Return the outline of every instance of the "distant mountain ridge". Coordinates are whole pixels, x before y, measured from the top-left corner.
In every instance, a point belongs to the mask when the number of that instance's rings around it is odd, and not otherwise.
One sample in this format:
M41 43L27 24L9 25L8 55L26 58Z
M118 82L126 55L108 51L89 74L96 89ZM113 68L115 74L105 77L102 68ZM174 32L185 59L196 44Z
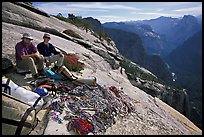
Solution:
M197 18L199 23L202 25L202 15L200 15L195 18Z
M201 70L202 62L202 31L199 31L191 37L186 40L182 45L178 47L169 54L167 62L168 61L173 67L177 67L181 69L184 69L192 73L196 73L198 74L202 73L202 68ZM196 67L198 68L195 68ZM192 69L193 68L195 69Z
M167 66L163 60L157 55L148 55L148 54L145 50L143 42L141 36L136 34L133 32L128 32L123 30L111 28L107 28L99 25L99 21L97 21L91 17L90 18L86 18L86 20L91 22L95 28L99 27L100 28L107 33L116 44L117 49L118 48L122 55L123 55L129 59L147 69L157 76L159 78L167 82L168 81L172 81L172 78L171 73L168 69ZM143 38L147 36L149 38L151 38L147 41L153 41L150 39L154 39L154 38L158 39L159 36L155 34L152 30L151 26L143 24L138 24L139 28L135 27L138 31L142 31L144 35ZM124 27L127 29L131 29L130 27L125 25ZM123 24L124 23L118 23L120 24L119 26ZM145 31L149 30L148 31L148 32Z
M147 24L137 23L131 24L133 23L123 22L108 22L110 23L105 23L104 22L103 27L108 28L112 28L134 33L140 36L141 39L144 46L145 50L148 54L161 54L161 52L163 48L163 41L159 35L153 31L151 26Z
M165 17L163 16L155 19L138 21L122 22L108 22L103 24L104 27L110 28L114 28L119 29L130 32L133 32L141 36L142 41L144 45L146 51L150 54L157 54L161 55L161 57L167 56L171 51L180 45L187 39L194 34L202 29L202 25L201 25L196 17L189 15L184 15L183 18L179 18ZM142 26L149 26L147 27L140 27Z
M161 35L165 36L166 40L170 43L173 43L170 45L171 47L170 49L171 51L180 45L186 40L190 37L197 32L201 30L202 26L199 23L197 18L191 15L184 15L183 18L177 18L167 17L163 17L163 16L156 19L149 20L145 20L139 23L149 24L153 28L154 32L155 32Z
M133 33L120 30L116 29L114 29L104 28L104 31L109 34L109 35L114 41L116 45L116 46L122 55L126 56L125 57L130 59L136 63L143 66L144 62L145 51L140 38L138 35Z

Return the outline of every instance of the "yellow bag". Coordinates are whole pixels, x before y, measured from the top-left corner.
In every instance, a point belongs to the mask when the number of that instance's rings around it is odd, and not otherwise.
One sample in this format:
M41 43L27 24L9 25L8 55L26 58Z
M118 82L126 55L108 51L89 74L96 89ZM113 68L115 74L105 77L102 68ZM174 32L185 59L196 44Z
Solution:
M36 113L35 106L31 106L9 95L3 92L2 93L2 135L26 135L30 133L36 126L38 122L38 120L36 117ZM38 103L34 104L35 105Z

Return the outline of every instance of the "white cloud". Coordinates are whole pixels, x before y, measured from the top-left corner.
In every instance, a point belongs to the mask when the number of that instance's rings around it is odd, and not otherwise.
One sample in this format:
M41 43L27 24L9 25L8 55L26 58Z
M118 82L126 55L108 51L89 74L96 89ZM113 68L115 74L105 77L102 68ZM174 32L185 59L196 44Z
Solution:
M111 16L101 16L95 17L99 20L100 20L101 23L110 22L115 22L126 21L130 21L130 19L126 17L117 16L113 16L109 15Z
M168 6L181 6L181 5L188 5L196 2L158 2L158 3L156 2L155 3L157 3L156 6L167 6L168 7ZM154 2L153 2L154 3Z
M76 2L72 3L60 2L48 2L46 3L38 3L37 7L46 12L50 14L52 14L56 15L60 12L63 16L67 16L68 13L72 13L78 16L79 15L84 17L87 16L91 16L98 19L102 22L113 21L124 21L138 19L142 20L145 19L150 19L162 16L173 17L180 17L184 15L197 15L202 14L202 2L149 2L142 3L138 2L134 2L126 3L125 1L125 4L116 2Z
M131 12L131 14L133 14L138 15L136 14L143 15L152 15L165 16L178 16L178 14L169 13L155 12Z
M157 12L163 11L165 9L156 9Z
M117 4L111 4L100 2L90 2L70 4L64 4L55 2L52 2L48 3L44 3L37 6L38 8L43 10L51 14L63 13L74 12L72 13L91 11L96 12L107 12L111 10L139 10L139 9L134 7L128 6Z
M174 11L180 14L196 14L197 15L202 14L202 5L200 6L188 8L179 9L175 10Z
M93 9L97 8L100 9L107 9L111 10L115 9L124 10L122 9L127 10L139 10L139 9L134 7L121 5L113 4L104 3L100 2L96 2L92 3L88 2L87 3L73 4L67 4L67 6L72 7L80 8Z

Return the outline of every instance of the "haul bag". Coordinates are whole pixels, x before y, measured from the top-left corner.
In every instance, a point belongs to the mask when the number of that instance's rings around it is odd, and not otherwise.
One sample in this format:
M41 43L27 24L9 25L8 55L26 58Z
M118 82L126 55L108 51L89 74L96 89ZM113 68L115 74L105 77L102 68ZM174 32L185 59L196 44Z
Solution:
M41 96L36 93L28 90L24 88L19 86L16 84L11 80L5 77L2 77L2 92L4 92L24 102L32 106L34 105L36 101L36 100ZM41 109L44 103L43 99L41 98L38 102L36 106L35 107L37 111Z
M26 135L30 133L36 126L38 122L38 120L36 117L36 113L35 106L37 104L34 104L34 106L31 106L14 97L11 96L3 92L2 93L2 135Z

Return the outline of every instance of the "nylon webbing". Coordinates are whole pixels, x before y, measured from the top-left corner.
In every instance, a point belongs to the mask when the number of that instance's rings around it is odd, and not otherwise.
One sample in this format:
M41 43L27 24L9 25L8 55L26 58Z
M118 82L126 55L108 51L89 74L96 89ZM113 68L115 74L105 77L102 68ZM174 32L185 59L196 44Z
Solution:
M15 133L15 135L20 135L21 131L28 116L32 110L36 110L35 109L34 107L31 107L27 109L22 118L21 121L20 121Z
M35 102L33 105L34 109L35 107L40 100L41 98L40 96Z
M2 118L2 123L8 124L12 125L17 126L19 125L19 121L11 120L13 119ZM31 128L33 128L35 126L30 123L26 122L24 123L24 127Z
M4 88L4 92L7 93L6 89L7 90L8 88L9 92L9 95L11 95L11 87L9 85L10 81L9 77L4 85L3 83L2 86L6 87Z

